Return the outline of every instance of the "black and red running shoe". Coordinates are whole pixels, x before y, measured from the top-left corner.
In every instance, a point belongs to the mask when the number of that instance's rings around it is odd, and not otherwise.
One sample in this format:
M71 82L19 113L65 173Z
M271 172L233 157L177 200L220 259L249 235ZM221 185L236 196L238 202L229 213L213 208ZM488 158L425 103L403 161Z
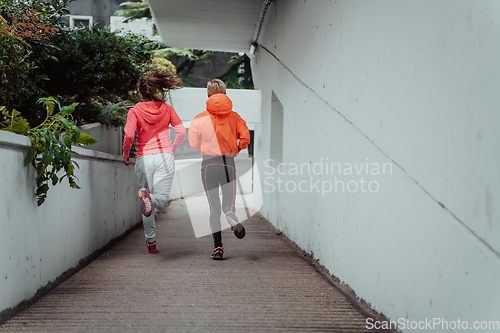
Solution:
M156 247L156 241L152 242L154 243L149 243L147 239L146 238L146 243L148 250L149 253L154 253L158 252L157 248Z
M211 257L214 260L221 260L223 259L224 249L223 247L216 247Z

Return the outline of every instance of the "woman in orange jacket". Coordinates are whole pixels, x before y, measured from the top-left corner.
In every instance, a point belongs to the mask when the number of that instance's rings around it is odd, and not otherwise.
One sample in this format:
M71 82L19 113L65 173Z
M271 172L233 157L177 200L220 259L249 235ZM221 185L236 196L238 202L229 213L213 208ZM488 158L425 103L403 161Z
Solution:
M238 155L239 151L246 148L250 142L250 134L245 122L236 112L232 111L232 102L226 94L226 87L223 81L216 79L207 84L208 99L206 103L207 110L199 114L192 121L188 131L188 137L190 145L193 149L201 149L201 154L203 158L201 172L202 180L210 207L210 216L209 220L214 240L214 251L211 258L215 260L223 259L224 250L222 244L220 219L221 211L221 205L219 197L219 185L222 189L222 209L237 238L244 238L245 230L243 226L238 220L235 213L236 183L236 170L234 157Z

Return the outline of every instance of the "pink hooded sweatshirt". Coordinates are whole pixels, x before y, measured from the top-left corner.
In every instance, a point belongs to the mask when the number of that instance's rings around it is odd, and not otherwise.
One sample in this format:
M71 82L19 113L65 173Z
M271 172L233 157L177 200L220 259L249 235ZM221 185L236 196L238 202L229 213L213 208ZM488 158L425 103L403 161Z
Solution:
M123 157L129 157L130 148L131 148L136 130L138 131L137 144L137 157L159 153L168 153L173 154L176 149L181 145L186 135L186 131L179 117L176 113L173 107L163 102L151 101L153 102L141 102L136 104L133 108L129 110L127 117L127 122L124 129L125 134L123 146ZM176 133L176 138L173 145L169 135L169 127L171 123Z

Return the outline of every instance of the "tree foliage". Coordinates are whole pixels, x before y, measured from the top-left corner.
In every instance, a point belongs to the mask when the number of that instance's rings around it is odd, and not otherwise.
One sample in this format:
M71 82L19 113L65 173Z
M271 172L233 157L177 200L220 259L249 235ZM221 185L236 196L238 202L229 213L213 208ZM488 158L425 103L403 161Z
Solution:
M13 104L19 106L27 102L43 91L43 84L47 77L40 73L40 63L49 57L55 46L51 44L49 40L51 36L59 31L58 27L61 23L61 18L65 11L65 6L72 0L55 0L49 3L43 1L29 0L20 1L14 0L0 0L0 60L1 66L0 75L2 85L0 89L0 104L9 107Z
M142 0L142 2L124 2L119 5L123 7L127 7L128 8L116 11L115 15L122 16L126 18L123 22L127 23L134 20L145 18L152 19L152 15L146 0Z
M0 78L1 82L0 91L0 100L3 105L10 105L12 97L18 95L22 90L24 86L24 82L30 70L34 67L34 63L29 58L31 54L30 46L21 38L17 37L7 30L0 30Z
M90 107L90 100L96 97L113 100L117 97L124 99L128 98L129 91L136 89L136 84L147 65L152 59L152 54L147 46L148 41L145 37L129 34L122 36L115 32L95 27L82 28L65 31L57 35L53 41L60 48L53 54L57 60L49 59L44 65L47 75L50 75L50 81L45 89L51 94L58 94L64 96L71 96L74 100L85 103L78 116L89 121L95 120L97 116Z
M43 120L44 109L36 103L39 98L49 96L59 96L68 104L79 102L80 106L74 115L80 124L95 121L100 109L95 107L94 101L106 99L116 103L118 97L127 100L129 92L136 89L136 84L141 74L148 68L153 56L148 38L131 34L120 36L116 33L95 27L75 29L70 29L63 24L62 17L67 12L65 7L71 0L53 0L49 2L37 0L0 0L0 83L0 104L10 109L15 108L34 126Z
M228 89L253 89L253 83L251 74L250 63L250 59L245 55L239 55L239 54L232 57L230 61L231 67L223 74L218 77L220 79L224 81Z

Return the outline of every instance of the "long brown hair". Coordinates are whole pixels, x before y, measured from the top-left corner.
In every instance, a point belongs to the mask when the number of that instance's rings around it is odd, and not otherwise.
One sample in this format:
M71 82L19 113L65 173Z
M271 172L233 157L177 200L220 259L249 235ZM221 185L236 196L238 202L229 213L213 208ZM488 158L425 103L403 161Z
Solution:
M169 71L159 71L155 70L148 73L140 79L139 84L139 91L143 97L143 98L156 101L160 101L164 99L164 93L170 90L175 89L179 89L183 87L183 84L177 76L177 75ZM161 97L158 96L160 93Z

